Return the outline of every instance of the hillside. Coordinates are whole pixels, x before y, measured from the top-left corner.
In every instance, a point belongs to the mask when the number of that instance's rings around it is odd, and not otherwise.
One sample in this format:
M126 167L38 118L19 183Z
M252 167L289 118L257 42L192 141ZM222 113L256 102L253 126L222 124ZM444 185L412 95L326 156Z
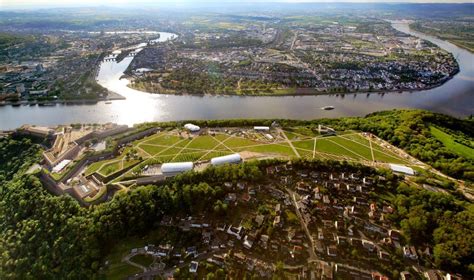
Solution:
M382 224L401 230L403 237L399 242L422 249L429 248L431 255L420 255L420 264L425 267L438 268L471 276L474 272L472 265L474 233L472 204L459 195L422 189L415 178L409 181L386 170L376 170L359 164L324 160L299 159L283 169L279 166L287 165L286 161L262 161L207 169L202 172L193 172L178 176L163 186L149 185L118 193L112 200L91 208L82 208L77 201L68 196L54 196L45 190L36 176L25 174L29 164L38 161L39 146L28 138L0 138L2 155L0 168L0 248L3 252L0 258L0 279L82 279L108 276L122 278L131 270L121 263L123 254L150 240L158 242L176 242L182 246L200 239L200 233L193 231L184 234L185 240L175 237L182 233L178 228L161 226L171 217L179 218L200 214L208 222L214 225L222 221L243 222L248 232L255 230L260 234L267 233L273 240L287 240L279 233L283 230L272 226L275 199L260 191L262 185L276 193L285 192L298 193L302 187L295 188L298 179L311 189L315 183L322 193L334 199L334 204L354 203L348 192L321 186L329 173L344 177L343 173L373 178L371 189L361 195L368 205L360 209L364 214L358 219L368 219L366 213L370 202L380 209L390 207L395 210L390 214L384 214L385 220ZM309 121L279 121L281 126L295 129L300 132L319 123L324 123L340 130L352 129L372 132L455 177L472 180L473 161L461 154L472 147L472 121L455 119L447 116L421 111L398 110L377 113L361 118ZM390 254L390 262L378 262L377 257L352 244L346 249L341 248L339 261L348 258L354 264L375 269L396 279L402 270L409 270L413 262L404 258L401 250L377 244ZM252 276L229 261L225 271L212 264L203 265L198 272L201 277L231 273L237 277ZM239 182L259 193L246 204L232 205L227 199L234 191L240 197L246 194L241 190L231 190L225 187L228 181L235 185ZM293 262L280 254L275 254L277 269L271 273L279 280L293 275L283 264ZM297 212L290 203L282 216L284 227L299 228ZM196 121L201 125L215 126L253 124L258 121ZM327 223L318 218L325 207L321 202L313 202L310 215L319 227ZM257 214L267 216L264 228L258 229L253 217ZM327 221L341 220L343 214L329 211L324 214ZM312 172L319 174L320 184L305 179ZM178 278L190 277L185 268L174 274ZM379 233L365 237L380 242ZM281 183L287 177L296 178L285 185ZM295 259L304 263L306 252ZM178 125L175 123L162 123L162 127ZM366 232L365 228L354 224L358 230ZM109 268L105 264L105 260L111 261ZM323 257L328 262L337 261ZM315 230L314 224L309 230ZM258 250L256 254L265 254Z

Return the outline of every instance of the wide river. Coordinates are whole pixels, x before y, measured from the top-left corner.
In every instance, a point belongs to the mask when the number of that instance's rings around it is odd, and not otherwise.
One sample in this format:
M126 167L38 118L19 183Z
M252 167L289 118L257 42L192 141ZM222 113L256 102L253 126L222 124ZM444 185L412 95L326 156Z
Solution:
M126 100L117 100L109 104L102 102L90 105L57 105L53 107L25 106L16 107L8 106L0 107L0 130L17 128L23 124L52 125L68 123L99 123L112 122L131 125L142 122L194 119L264 118L312 119L325 117L362 116L375 111L397 108L423 108L460 117L474 114L474 55L450 43L425 34L410 30L407 23L393 23L393 27L399 30L432 42L453 54L460 64L460 72L452 79L440 87L424 91L380 94L347 94L343 96L330 95L308 96L260 97L218 96L186 96L151 94L127 88L127 79L119 79L133 58L127 57L119 63L112 61L102 62L98 76L98 82L108 89L126 97ZM174 34L162 32L159 41L165 41L173 38ZM320 110L320 107L331 105L336 108L331 111Z

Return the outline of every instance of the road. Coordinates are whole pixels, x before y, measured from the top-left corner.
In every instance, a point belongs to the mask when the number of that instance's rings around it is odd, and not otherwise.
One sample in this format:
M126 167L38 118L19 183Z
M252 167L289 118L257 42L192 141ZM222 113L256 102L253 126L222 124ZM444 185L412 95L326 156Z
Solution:
M292 199L292 203L295 208L295 210L300 221L301 226L302 228L305 232L309 241L310 245L308 249L308 250L310 257L308 260L308 262L314 261L318 259L315 252L314 251L314 246L312 237L308 228L297 205L296 197L294 192L290 190L286 189L286 190Z

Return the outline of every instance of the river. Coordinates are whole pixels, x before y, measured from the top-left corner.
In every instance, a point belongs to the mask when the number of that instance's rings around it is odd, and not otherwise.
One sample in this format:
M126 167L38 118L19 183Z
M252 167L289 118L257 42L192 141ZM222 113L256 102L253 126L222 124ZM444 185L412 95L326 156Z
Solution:
M398 108L420 108L462 117L474 114L474 55L450 43L425 34L410 30L406 21L391 24L396 29L432 42L455 56L460 66L460 72L442 86L425 91L379 94L347 94L343 96L330 95L308 96L260 97L222 96L186 96L151 94L128 88L126 79L119 79L133 58L128 56L119 63L112 61L102 62L98 76L98 82L105 87L124 96L127 100L116 100L109 104L102 102L86 105L57 105L53 107L25 106L16 107L8 106L0 107L0 130L13 129L23 124L52 125L68 123L100 123L111 122L132 125L140 122L197 119L261 118L313 119L326 117L361 116L376 111ZM165 41L171 39L175 34L160 32L160 38L156 41ZM331 111L320 110L320 108L329 105L336 107Z

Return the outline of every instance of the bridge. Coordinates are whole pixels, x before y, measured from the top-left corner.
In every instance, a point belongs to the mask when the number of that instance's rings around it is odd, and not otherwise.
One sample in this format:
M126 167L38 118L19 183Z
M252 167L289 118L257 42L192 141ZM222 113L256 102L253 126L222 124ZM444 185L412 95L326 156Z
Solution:
M116 61L116 59L118 55L113 55L113 57L109 57L111 56L104 58L104 60L102 61L107 62L112 61ZM128 53L125 57L133 57L138 53L136 52L132 52Z

